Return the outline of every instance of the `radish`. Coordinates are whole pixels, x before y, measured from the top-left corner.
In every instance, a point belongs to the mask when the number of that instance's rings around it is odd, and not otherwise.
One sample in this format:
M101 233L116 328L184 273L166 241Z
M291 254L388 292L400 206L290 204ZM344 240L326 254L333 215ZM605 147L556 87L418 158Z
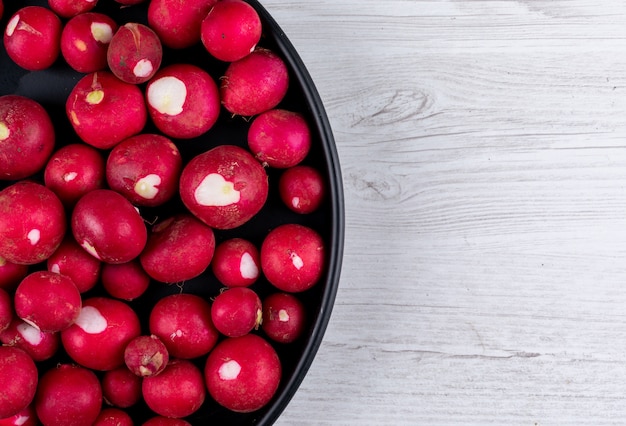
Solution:
M8 329L12 322L14 317L14 314L12 296L8 292L1 288L0 289L0 333Z
M280 197L284 204L291 210L300 214L308 214L317 211L320 207L326 196L326 190L323 176L320 171L313 167L305 165L299 165L287 169L281 175L279 179L279 191Z
M66 113L74 129L80 138L86 143L100 149L110 149L121 141L142 131L147 122L147 112L143 94L140 88L136 85L123 82L109 71L97 71L80 79L71 91L66 102Z
M25 409L31 404L37 390L38 382L38 372L36 364L28 354L22 350L18 348L7 346L0 346L0 389L2 389L2 398L0 398L0 418L5 418L13 416Z
M182 167L182 159L179 151L175 144L167 137L157 134L139 134L126 139L114 147L108 157L106 165L106 178L110 188L122 194L135 205L152 207L160 205L171 199L178 192L178 181Z
M19 181L0 191L0 256L9 261L15 263L31 265L44 261L53 254L62 242L67 227L65 213L62 203L51 190L40 184L30 181Z
M44 184L56 194L66 207L73 207L77 200L91 190L103 188L105 183L105 163L100 151L88 145L80 143L76 143L62 147L51 155L44 169Z
M114 408L104 408L100 413L96 419L92 426L133 426L134 422L128 413L120 409Z
M39 424L37 419L35 410L32 404L27 407L14 415L0 420L0 426L38 426Z
M156 224L151 230L147 244L139 258L142 266L146 273L154 279L164 283L184 282L198 276L208 268L214 253L215 241L213 230L190 214L186 213L182 213Z
M173 358L191 359L200 357L207 354L216 344L219 334L211 320L211 306L206 300L196 295L183 293L166 296L156 303L149 315L149 329L151 334L158 336L168 349L169 356Z
M289 76L287 67L283 60L275 53L268 49L258 48L253 52L238 61L230 63L221 80L220 91L223 106L234 115L253 116L276 107L283 99L287 92L289 84Z
M108 404L115 407L124 408L132 407L140 401L141 397L141 378L128 370L125 365L115 369L107 371L103 374L101 382L104 401Z
M17 95L5 95L0 97L0 180L16 180L31 176L43 169L54 149L55 143L55 131L50 116L41 104L29 98Z
M261 209L267 200L268 192L268 178L264 169L247 150L233 145L222 145L214 148L193 158L183 169L180 180L179 190L182 201L192 214L211 227L218 229L232 229L242 225L254 217Z
M263 313L262 328L265 333L271 340L281 343L290 343L297 339L303 334L306 324L306 311L304 305L298 298L291 294L282 292L272 294L266 297L263 301Z
M137 258L147 243L147 231L144 221L134 206L120 194L107 188L89 192L78 201L73 211L71 219L71 227L74 238L86 251L97 259L109 263L125 263Z
M16 317L13 320L8 328L0 334L0 340L4 345L17 347L25 351L34 361L39 362L47 360L56 355L60 345L60 336L58 332L44 332Z
M48 0L48 4L51 10L60 16L64 18L70 18L80 14L84 14L88 12L94 8L99 0Z
M143 295L148 288L150 283L150 278L141 266L137 258L126 263L118 264L104 264L102 268L101 280L102 286L109 295L115 298L124 300L131 301Z
M145 402L152 411L161 416L175 418L184 418L194 413L203 405L206 395L206 390L203 375L200 369L189 360L172 360L160 374L143 378L142 393Z
M211 307L211 318L216 329L221 333L229 337L237 337L245 335L260 326L262 319L262 304L260 299L256 292L249 288L245 287L235 287L221 292L218 296L216 296Z
M110 17L100 13L89 12L79 14L69 19L62 30L60 44L61 54L69 66L74 70L85 74L103 70L107 67L107 50L113 35L118 29L117 23ZM95 4L94 0L90 4ZM90 0L82 0L88 2Z
M309 227L297 224L284 224L273 229L265 238L262 244L260 253L262 270L268 281L280 290L293 293L305 291L317 283L323 272L325 252L323 239L316 231Z
M145 422L142 426L192 426L190 423L182 419L177 419L160 416L157 416L152 418Z
M280 360L275 350L266 340L256 334L248 334L240 337L228 338L220 342L211 352L206 361L204 372L208 392L216 402L230 410L237 412L253 412L263 407L270 402L276 391L281 379L282 369Z
M124 350L130 341L141 334L141 327L136 313L131 307L121 301L104 297L93 297L83 301L83 307L78 318L74 324L61 332L61 342L68 355L78 364L89 369L100 371L107 371L124 365Z
M169 354L167 348L157 336L153 335L149 336L143 335L135 338L129 342L125 349L124 356L125 363L129 370L138 376L143 377L155 376L164 370L169 361Z
M130 22L121 26L113 36L109 44L107 52L107 62L110 69L120 80L133 84L141 84L152 78L160 67L163 55L161 42L156 33L149 27L140 23Z
M71 364L61 364L56 367L46 371L41 378L35 400L35 408L40 421L47 426L83 426L93 424L101 411L102 397L102 391L100 383L95 373L85 368Z
M3 39L6 52L11 59L19 66L30 71L37 71L46 69L52 66L60 54L60 41L62 29L62 23L59 17L51 10L40 6L27 6L18 10L9 20L6 26Z
M253 7L244 1L240 0L222 0L215 4L202 22L201 29L201 40L204 46L211 55L222 61L232 62L243 58L253 51L262 36L262 25L259 15Z
M47 267L48 271L66 276L70 278L80 293L84 293L94 288L100 278L101 262L82 249L71 236L67 236L63 241L59 247L47 260Z
M223 241L216 247L213 259L211 264L213 273L218 280L224 285L228 287L247 287L256 282L260 274L260 257L259 252L255 245L246 239L236 237Z
M285 168L292 167L303 161L308 154L311 146L311 136L307 121L301 114L283 109L272 109L261 114L253 120L248 132L248 146L257 159L268 166L276 168Z
M36 271L25 277L16 289L14 300L16 315L24 321L42 331L55 332L66 329L76 321L81 310L82 300L78 289L70 278L60 274L47 271Z
M146 98L149 114L153 122L160 131L168 136L180 139L188 139L197 137L208 131L217 121L221 109L218 87L212 77L204 70L196 66L188 64L173 64L160 70L148 84L146 90Z
M217 0L185 0L183 8L180 0L151 0L148 7L147 16L149 25L157 34L164 45L174 49L181 49L190 47L200 41L200 30L202 21Z
M16 264L8 261L4 258L0 256L0 288L8 291L12 291L16 288L19 283L28 273L29 269L28 265Z

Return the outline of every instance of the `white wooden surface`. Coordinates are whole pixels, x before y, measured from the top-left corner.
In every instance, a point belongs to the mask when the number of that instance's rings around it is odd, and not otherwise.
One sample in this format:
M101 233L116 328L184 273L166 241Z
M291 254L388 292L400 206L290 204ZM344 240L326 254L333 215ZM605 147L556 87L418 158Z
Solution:
M282 425L328 424L391 425L497 424L506 425L626 424L626 2L619 0L436 1L416 0L262 0L296 47L314 79L331 120L342 165L346 200L346 244L342 279L329 328L310 372L278 423Z

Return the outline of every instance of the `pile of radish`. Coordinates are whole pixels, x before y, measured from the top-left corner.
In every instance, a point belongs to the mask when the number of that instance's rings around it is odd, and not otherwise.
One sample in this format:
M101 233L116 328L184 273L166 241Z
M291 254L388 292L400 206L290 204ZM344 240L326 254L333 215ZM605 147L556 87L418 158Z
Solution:
M161 0L51 0L5 9L0 0L4 51L15 65L32 74L61 68L74 74L74 85L68 89L61 120L50 112L51 105L14 93L0 93L0 407L0 425L189 425L208 403L235 413L253 413L270 404L285 377L281 348L303 338L308 326L307 295L323 278L328 252L321 232L305 219L320 212L326 199L326 178L311 159L316 140L305 115L286 103L291 73L280 54L263 44L262 20L256 10L243 0ZM239 130L236 139L212 132L220 121ZM259 213L285 219L259 224Z

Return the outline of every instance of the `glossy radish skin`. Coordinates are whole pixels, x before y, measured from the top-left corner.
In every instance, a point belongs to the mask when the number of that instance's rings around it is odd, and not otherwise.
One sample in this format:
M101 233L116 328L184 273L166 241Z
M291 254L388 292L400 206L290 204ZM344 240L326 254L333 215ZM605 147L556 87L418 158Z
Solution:
M160 339L154 335L149 336L143 335L135 338L129 342L125 349L124 356L125 363L129 370L139 377L148 377L155 376L162 372L166 367L169 361L169 353L166 347Z
M3 345L16 347L25 351L34 361L39 362L47 360L55 356L60 346L60 336L58 332L44 332L16 317L5 331L0 333L0 340Z
M217 0L151 0L148 9L147 16L149 25L157 34L165 46L176 49L186 48L192 46L200 41L200 35L201 23L204 18Z
M62 23L59 17L49 9L41 6L27 6L20 9L9 19L4 32L4 46L9 57L22 68L31 71L37 71L46 69L52 66L60 54L60 41L62 29Z
M66 102L66 113L74 129L80 138L86 143L100 149L110 149L121 141L142 131L147 122L147 112L143 93L138 86L124 82L108 71L98 71L87 75L78 81L70 93Z
M269 295L263 301L263 313L262 328L266 335L273 341L286 344L294 341L300 337L303 333L306 325L306 311L303 303L298 298L291 294L279 292Z
M99 0L48 0L48 5L55 13L64 18L70 18L80 14L84 14L88 12L94 8Z
M42 262L52 255L62 242L67 228L66 223L65 211L61 202L51 190L40 184L30 181L19 181L0 191L0 257L14 263L30 265Z
M147 241L147 231L144 221L134 206L120 194L108 189L90 191L78 201L72 213L71 222L72 233L76 241L90 254L103 262L116 264L128 262L138 257L145 246Z
M102 268L101 279L102 286L109 295L115 298L124 300L131 301L143 295L150 285L150 278L141 266L137 258L132 261L120 264L104 264Z
M186 213L182 213L156 224L151 230L147 244L139 258L142 266L146 273L155 280L165 283L177 283L197 277L208 268L213 256L215 245L215 237L212 229L190 214Z
M220 145L193 158L183 169L181 176L179 190L182 201L192 214L211 227L218 229L232 229L242 225L254 217L261 209L266 202L269 190L268 179L265 169L261 165L247 150L233 145Z
M102 263L79 246L74 239L68 236L63 241L57 250L46 261L48 271L66 276L70 278L80 293L84 293L94 288L100 278L100 274Z
M114 147L108 157L106 165L106 178L110 188L122 194L135 205L152 207L160 205L171 199L178 192L178 181L182 168L182 159L179 151L175 144L167 137L151 133L132 136Z
M110 69L120 80L132 84L139 84L144 83L152 78L160 67L163 55L162 45L156 33L149 27L139 23L131 22L121 26L114 35L110 42L107 52L107 62Z
M16 414L7 418L0 419L0 426L38 426L39 424L37 419L35 410L33 404L32 404L27 407Z
M248 334L240 337L228 338L220 342L211 352L206 361L204 373L209 394L221 405L235 412L253 412L263 407L269 403L277 390L282 374L281 362L276 352L266 340L256 334Z
M95 421L92 426L133 426L134 422L128 413L120 409L114 408L104 408L100 413Z
M102 377L102 385L104 401L110 406L122 408L128 408L133 406L139 402L141 398L141 378L130 371L124 364L123 366L105 372Z
M12 322L14 318L13 304L12 297L6 290L0 288L0 333L8 329Z
M31 176L43 169L55 146L55 132L53 124L49 115L42 105L32 99L18 95L5 95L0 97L0 180L16 180Z
M223 291L215 297L211 307L211 317L214 325L221 334L230 337L238 337L246 334L259 327L262 321L262 304L260 299L256 292L249 288L245 287L236 287Z
M60 46L62 56L70 67L76 71L87 74L107 68L107 50L114 33L118 30L118 24L110 17L100 13L89 12L79 14L71 18L64 26L61 36Z
M256 282L260 274L260 256L257 247L251 242L242 238L233 238L221 242L216 248L211 265L212 271L216 278L224 285L228 287L247 287Z
M28 354L22 350L18 348L7 346L0 346L0 389L2 389L2 398L0 398L0 418L4 418L13 416L28 407L32 402L37 390L38 382L38 372L36 364Z
M201 40L204 46L210 54L221 61L232 62L243 58L253 51L262 36L262 24L259 16L255 9L243 0L222 0L215 4L202 22L201 29Z
M102 390L99 380L95 373L85 368L71 364L61 364L56 367L46 371L41 378L35 401L35 407L38 417L44 425L57 426L81 426L93 424L101 411L102 397Z
M186 64L174 64L160 70L148 84L146 91L146 100L150 117L159 130L168 136L180 139L188 139L200 136L212 128L219 116L221 106L218 86L210 75L202 69L194 65Z
M305 165L299 165L287 169L281 175L279 179L279 192L282 202L291 210L299 214L309 214L318 210L326 197L325 181L320 171L313 167Z

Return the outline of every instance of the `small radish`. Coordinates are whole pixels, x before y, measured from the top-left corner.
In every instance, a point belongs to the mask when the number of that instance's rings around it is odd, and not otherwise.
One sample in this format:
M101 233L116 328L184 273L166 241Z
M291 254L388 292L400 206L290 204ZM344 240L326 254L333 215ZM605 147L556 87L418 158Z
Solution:
M70 277L80 293L84 293L92 289L97 283L100 276L101 266L101 262L92 256L76 243L74 239L68 236L63 241L57 250L46 261L48 271Z
M130 415L124 411L120 409L114 408L104 408L100 413L95 421L92 426L133 426L134 423Z
M61 202L51 190L40 184L30 181L19 181L0 191L0 256L10 262L31 265L44 261L53 254L63 240L67 226L66 222L65 211Z
M208 268L214 253L215 241L213 230L190 214L186 213L181 213L156 224L151 230L147 244L139 258L142 266L146 273L155 280L168 284L187 281L198 276Z
M248 334L240 337L228 338L220 342L211 352L206 361L204 373L209 394L221 405L234 412L250 412L258 410L268 404L276 392L281 379L282 369L280 360L275 350L266 340L256 334Z
M125 363L128 369L136 375L142 377L148 377L155 376L162 372L166 367L169 361L169 353L166 347L160 339L154 335L149 336L143 335L135 338L129 342L125 349L124 356Z
M188 64L173 64L160 70L148 84L146 90L146 98L149 114L153 122L160 131L168 136L180 139L188 139L197 137L208 131L216 122L219 116L221 106L218 86L210 75L202 69L196 66Z
M110 69L119 79L127 83L136 84L144 83L153 77L160 67L163 55L162 45L156 33L149 27L139 23L131 22L125 24L118 29L111 40L107 52L107 62Z
M216 247L213 259L211 263L212 271L216 278L224 285L228 287L247 287L256 282L260 274L260 257L259 252L256 246L248 240L241 238L232 238L222 242Z
M143 423L142 426L192 426L190 423L182 419L178 419L165 417L161 416L156 416Z
M8 329L0 334L0 340L4 345L17 347L25 351L34 361L39 362L47 360L56 355L60 345L60 336L58 332L44 332L23 321L16 317L11 323Z
M133 406L139 402L141 398L141 378L128 370L125 365L115 369L107 371L103 374L101 382L103 391L104 402L114 407L124 408L128 408Z
M183 8L179 0L151 0L148 7L147 16L149 25L157 34L164 45L174 49L181 49L190 47L200 41L200 35L201 23L204 18L217 0L185 0Z
M124 300L131 301L143 295L148 288L150 283L150 278L141 266L137 258L128 262L119 264L111 264L105 263L102 268L101 279L102 286L109 295L115 298Z
M70 67L76 71L83 73L89 73L105 69L107 66L107 50L114 33L117 31L118 25L111 17L100 13L89 12L79 14L71 18L65 25L61 34L60 47L62 56Z
M76 321L81 310L82 302L80 293L73 282L69 277L60 274L47 271L36 271L25 277L16 289L14 300L16 315L24 321L42 331L55 332L66 329Z
M262 25L259 15L253 7L244 1L240 0L222 0L215 4L202 22L201 29L201 39L204 46L210 54L221 61L232 62L243 58L253 51L262 36Z
M283 224L270 231L263 241L260 252L262 270L268 281L280 290L293 293L305 291L317 283L323 272L325 252L323 239L316 231L309 227L297 224Z
M79 426L92 425L101 411L102 397L102 389L98 378L95 373L85 368L71 364L61 364L56 367L46 371L41 378L35 400L35 409L40 420L44 425L57 426Z
M0 426L38 426L39 424L36 415L35 409L33 403L27 407L16 414L7 418L0 419Z
M0 288L0 333L8 329L12 322L14 318L13 302L12 297L6 290Z
M2 257L0 257L0 288L9 291L14 291L17 286L21 281L28 273L29 269L28 265L15 264L9 261Z
M232 114L244 116L253 116L274 108L283 100L289 86L289 76L287 67L283 60L276 53L264 48L258 48L253 52L238 61L230 63L221 80L220 91L223 106Z
M249 288L245 287L235 287L222 291L219 295L215 297L211 307L211 315L212 321L215 327L219 332L228 337L238 337L246 334L259 327L262 321L262 304L260 299L256 292Z
M159 415L172 418L181 418L189 416L197 411L203 405L206 395L206 390L201 370L191 361L179 359L180 360L172 360L160 374L143 378L142 393L144 400L150 409Z
M116 145L109 154L106 164L106 178L110 188L120 193L135 205L152 207L160 205L171 199L178 192L178 181L182 168L182 160L180 152L174 143L168 138L158 134L147 133L133 136Z
M125 263L137 258L147 243L147 228L140 214L130 202L120 194L109 189L101 189L89 192L78 201L73 211L71 219L71 227L74 238L86 251L97 259L107 263Z
M60 41L62 29L62 23L59 17L50 9L40 6L27 6L20 9L9 19L4 32L4 46L9 57L19 66L30 71L37 71L46 69L52 66L60 54Z
M324 178L320 171L313 167L305 165L299 165L287 169L281 175L279 179L279 191L280 197L284 204L291 210L300 214L308 214L317 211L320 207L326 196L326 192Z
M5 95L0 97L0 180L18 180L32 175L43 169L55 146L55 130L51 119L48 113L41 104L27 97L16 95Z
M88 12L94 8L97 4L98 0L48 0L48 4L51 10L60 16L64 18L70 18Z
M0 398L0 418L12 417L28 407L32 402L38 387L38 372L36 364L28 354L22 350L18 348L7 346L0 346L0 389L2 389L2 398Z
M232 229L244 224L257 214L265 204L269 191L267 175L264 168L254 158L249 151L234 145L220 145L195 157L184 167L181 175L179 191L183 202L189 211L209 226L218 229Z
M248 145L251 151L260 162L274 168L286 168L295 166L304 160L310 151L311 143L311 133L307 122L301 114L283 109L272 109L261 114L253 120L248 132Z
M291 294L287 293L275 293L266 297L263 301L263 313L262 328L266 335L272 340L281 343L290 343L296 340L303 334L306 324L306 311L304 305L298 298Z
M100 149L110 149L121 141L142 131L147 122L147 111L142 91L138 86L124 82L108 71L99 71L87 75L78 81L72 90L66 101L66 113L74 129L80 138L86 143Z

